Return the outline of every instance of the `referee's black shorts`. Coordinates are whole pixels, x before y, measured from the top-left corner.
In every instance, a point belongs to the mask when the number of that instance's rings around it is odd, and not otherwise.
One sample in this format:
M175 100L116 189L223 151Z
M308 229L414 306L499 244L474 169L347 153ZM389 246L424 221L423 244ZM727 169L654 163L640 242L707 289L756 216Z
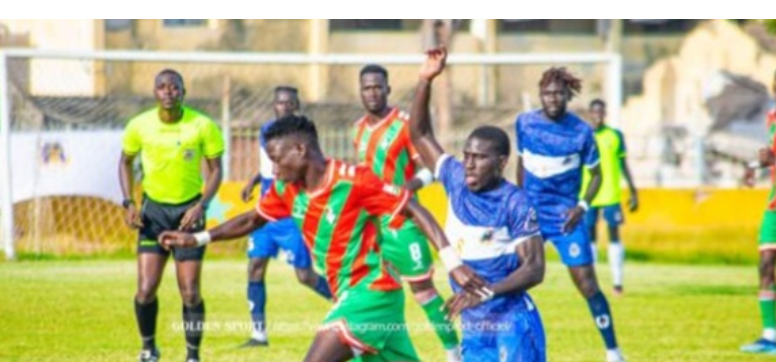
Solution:
M161 232L178 230L181 220L188 209L200 200L201 194L191 200L178 204L170 204L157 202L144 195L140 213L143 226L139 231L137 253L154 253L169 256L170 252L162 247L157 240ZM192 260L201 261L204 257L206 246L195 248L173 248L172 253L175 260L181 261ZM188 232L197 232L205 229L205 216L203 211L202 219L196 221Z

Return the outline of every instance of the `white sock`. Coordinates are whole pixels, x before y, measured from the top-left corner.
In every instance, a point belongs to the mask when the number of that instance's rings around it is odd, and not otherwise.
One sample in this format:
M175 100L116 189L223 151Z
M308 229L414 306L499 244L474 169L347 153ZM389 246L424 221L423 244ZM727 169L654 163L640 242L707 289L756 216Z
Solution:
M252 334L251 338L255 340L264 342L268 340L267 334L265 330L260 330L254 329L252 333Z
M610 242L609 246L608 255L610 265L612 274L613 282L615 286L623 286L623 275L624 253L625 252L624 247L621 242L617 242Z
M607 361L622 361L624 360L619 348L614 348L616 349L608 349L606 353L607 357Z
M764 330L763 328L762 338L769 341L776 342L776 329L772 328L765 328Z

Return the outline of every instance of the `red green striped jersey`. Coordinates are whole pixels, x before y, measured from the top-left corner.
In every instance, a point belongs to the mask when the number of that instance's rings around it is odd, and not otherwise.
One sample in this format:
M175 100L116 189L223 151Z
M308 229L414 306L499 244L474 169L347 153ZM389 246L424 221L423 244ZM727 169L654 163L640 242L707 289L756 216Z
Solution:
M356 122L354 144L357 151L357 162L367 165L384 181L401 187L414 177L417 171L414 159L419 156L415 150L410 137L408 121L410 117L395 106L386 117L374 125L370 125L366 115Z
M767 113L766 122L769 134L769 147L772 152L776 154L776 108ZM771 174L772 182L771 191L768 200L768 211L776 211L776 167L771 166Z
M299 183L285 184L277 180L256 207L256 211L267 220L273 221L287 217L292 217L301 230L305 243L310 251L317 269L321 271L328 281L330 289L338 296L347 290L357 287L366 287L372 290L393 290L402 288L400 284L381 262L377 240L378 230L375 220L377 216L388 216L392 226L399 227L404 220L400 213L410 198L410 194L405 190L383 182L367 167L350 165L336 160L328 160L325 182L315 190L305 190Z

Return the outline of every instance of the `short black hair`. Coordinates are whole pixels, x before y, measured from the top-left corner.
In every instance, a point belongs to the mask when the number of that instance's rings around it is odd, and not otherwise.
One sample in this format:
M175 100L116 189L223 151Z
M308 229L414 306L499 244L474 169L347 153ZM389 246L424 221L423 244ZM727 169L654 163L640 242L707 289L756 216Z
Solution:
M598 98L593 100L592 100L589 105L590 109L591 108L596 105L600 106L604 108L606 107L606 104L602 99Z
M285 85L281 85L274 88L274 93L277 94L283 92L291 93L292 94L296 97L298 97L298 89L294 87Z
M280 93L289 93L293 98L296 101L297 107L301 107L301 101L299 97L299 93L297 88L295 87L284 85L279 85L281 86L276 86L274 89L274 97L277 98Z
M495 149L499 156L504 156L509 157L510 153L510 142L509 137L503 129L492 126L480 126L473 131L468 138L476 138L482 140L490 141Z
M368 64L361 69L360 73L360 77L362 77L366 74L382 74L387 83L388 79L388 72L386 68L380 65L376 64Z
M162 76L167 75L171 75L177 77L182 85L184 85L184 80L182 75L177 71L173 69L167 68L161 71L156 75L155 79L157 80Z
M279 119L270 126L263 134L264 139L268 142L274 139L285 137L291 135L300 135L305 136L308 140L317 144L318 138L316 127L313 122L304 116L292 115L288 115Z

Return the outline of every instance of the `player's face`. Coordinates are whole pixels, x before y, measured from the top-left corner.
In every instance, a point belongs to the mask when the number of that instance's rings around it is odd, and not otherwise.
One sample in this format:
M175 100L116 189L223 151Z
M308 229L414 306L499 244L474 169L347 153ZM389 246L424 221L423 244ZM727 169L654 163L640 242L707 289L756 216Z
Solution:
M292 183L301 180L304 176L306 165L305 155L306 151L306 145L302 143L298 137L289 136L269 140L266 145L268 157L273 161L273 175L279 180L288 183Z
M383 111L387 106L387 98L390 93L390 89L384 76L378 73L365 73L360 80L360 93L363 107L370 113L375 113Z
M185 94L185 89L182 80L177 75L165 73L158 76L155 81L154 94L158 105L163 109L168 110L180 108Z
M592 128L597 128L601 126L604 122L606 114L605 107L600 104L596 103L590 107L591 123Z
M291 115L299 110L299 103L297 98L292 92L281 91L276 94L273 106L275 114L276 119Z
M540 89L540 98L544 112L550 119L558 119L565 114L568 100L569 98L568 90L559 82L553 82Z
M463 162L465 171L465 181L469 189L476 192L487 189L491 187L502 178L502 174L503 168L506 164L506 157L498 155L493 146L492 141L479 139L471 136L467 141L464 150L464 158Z

